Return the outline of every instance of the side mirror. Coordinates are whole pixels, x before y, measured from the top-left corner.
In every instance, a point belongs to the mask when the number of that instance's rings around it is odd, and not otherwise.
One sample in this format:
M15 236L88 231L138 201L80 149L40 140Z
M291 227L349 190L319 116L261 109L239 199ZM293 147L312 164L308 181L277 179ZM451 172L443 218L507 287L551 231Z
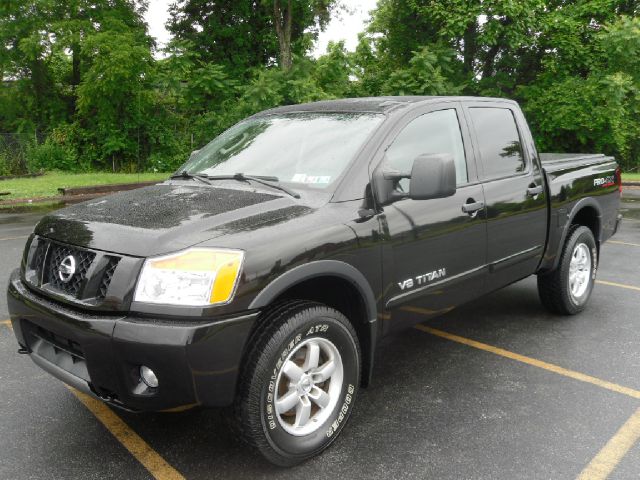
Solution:
M419 156L415 159L412 167L409 194L409 198L417 200L422 200L448 197L454 195L456 191L456 174L454 158L451 154L427 154Z
M380 205L386 205L403 198L410 198L416 200L423 200L448 197L456 193L456 176L455 163L452 155L448 153L441 154L424 154L417 157L413 162L411 172L403 172L384 170L381 166L373 173L373 186L375 190L377 199ZM410 179L409 189L408 193L399 192L396 188L398 182L406 178Z

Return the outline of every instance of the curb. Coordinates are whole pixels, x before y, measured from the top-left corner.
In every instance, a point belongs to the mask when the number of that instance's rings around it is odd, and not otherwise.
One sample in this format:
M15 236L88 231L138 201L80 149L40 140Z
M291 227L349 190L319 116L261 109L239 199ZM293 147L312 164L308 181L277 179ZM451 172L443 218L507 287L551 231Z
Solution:
M135 189L158 184L161 181L145 181L145 182L110 184L80 187L58 188L58 192L64 196L72 196L92 194L105 194L123 191L133 190Z
M57 189L62 195L43 197L23 198L0 200L0 207L4 207L11 206L11 207L45 203L51 203L72 204L90 200L116 192L132 190L160 183L158 180L151 182L144 182L129 184L121 184L101 185L85 187L63 188Z
M28 174L12 175L0 176L0 181L7 180L26 178L32 178L41 176L45 175L43 171L39 172Z

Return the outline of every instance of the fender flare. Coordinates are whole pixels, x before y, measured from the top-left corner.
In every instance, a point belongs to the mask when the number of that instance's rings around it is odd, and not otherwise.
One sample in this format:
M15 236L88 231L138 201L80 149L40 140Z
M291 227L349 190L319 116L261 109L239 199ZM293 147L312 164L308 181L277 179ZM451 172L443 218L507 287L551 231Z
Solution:
M579 211L586 207L592 207L596 211L598 222L598 231L596 232L595 239L598 246L600 245L602 233L602 209L596 200L590 197L588 197L580 200L572 207L570 212L567 215L568 219L563 229L558 246L559 250L553 262L552 270L557 268L560 258L560 254L565 243L570 227Z
M341 261L333 260L319 260L300 265L282 274L267 285L253 300L248 309L259 309L267 306L288 289L304 281L321 276L336 276L348 281L358 290L363 300L366 310L368 323L373 323L377 322L377 307L375 297L369 283L361 272L351 265Z

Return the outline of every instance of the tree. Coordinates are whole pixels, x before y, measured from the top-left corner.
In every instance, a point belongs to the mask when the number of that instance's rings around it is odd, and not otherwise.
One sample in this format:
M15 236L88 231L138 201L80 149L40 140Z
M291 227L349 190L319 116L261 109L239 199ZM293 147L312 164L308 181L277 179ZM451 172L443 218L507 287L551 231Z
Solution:
M616 156L627 169L639 165L640 152L640 5L637 0L488 0L379 0L368 29L360 34L356 52L348 52L340 42L330 44L325 55L315 60L307 55L313 41L344 3L337 0L251 0L244 2L225 0L176 0L168 26L175 36L160 61L153 58L154 47L142 18L147 0L15 0L0 2L0 131L21 131L31 144L36 130L45 143L29 151L35 166L69 169L88 168L171 170L185 161L191 147L196 148L243 117L273 106L348 96L463 93L510 97L520 101L542 150L602 151ZM24 162L7 163L8 153L0 151L0 171L23 170Z
M388 95L452 95L459 94L462 90L462 85L456 85L449 80L453 76L450 68L453 58L450 50L436 47L424 47L414 53L407 67L398 69L392 72L382 87L382 93Z
M113 170L123 161L136 162L139 145L138 140L140 134L145 134L144 125L150 106L150 90L147 84L152 64L152 57L148 46L136 38L135 32L122 28L122 23L118 29L118 25L112 25L103 32L98 32L89 36L83 44L83 55L93 59L78 89L78 114L76 122L85 130L85 148L96 148L95 160L105 167L105 160L109 159Z
M178 41L189 41L200 55L203 61L223 65L234 78L246 78L251 68L269 66L277 62L285 72L291 68L294 55L303 56L319 33L327 24L333 11L338 4L338 0L253 0L246 2L240 2L233 0L222 0L213 2L206 0L178 0L170 6L171 17L166 26Z
M47 27L51 19L49 3L33 1L0 2L0 67L6 87L11 89L11 97L21 106L15 111L11 103L0 105L0 116L11 129L32 131L48 124L58 122L64 108L50 67L53 61L50 38L45 34L51 29Z
M330 20L332 12L338 5L337 0L263 0L264 5L272 8L272 18L279 45L279 54L278 58L280 67L285 71L291 70L293 53L304 54L313 40L317 39L318 33L324 29ZM309 37L308 42L304 42L305 35Z
M167 28L178 42L187 42L192 53L198 56L199 60L204 63L213 63L224 66L227 72L235 78L246 79L251 68L264 66L274 63L278 52L277 40L273 33L271 14L259 0L242 1L232 0L220 0L213 2L206 0L179 0L170 5L170 18L167 24Z
M587 58L575 58L574 75L566 71L567 66L556 63L555 59L544 59L543 64L549 64L549 70L540 72L535 82L518 88L526 112L534 127L538 143L542 148L569 151L602 151L615 155L624 168L637 168L640 157L640 63L637 58L640 51L640 19L622 16L610 24L606 24L593 34L591 44L584 48L591 52Z
M0 63L3 74L13 80L20 95L24 95L32 124L32 129L46 130L51 125L63 120L69 121L75 113L76 91L83 73L93 59L81 56L81 45L88 36L105 28L105 23L115 19L121 22L125 28L136 32L137 37L150 43L142 17L146 6L146 1L120 0L20 0L1 3L0 9Z

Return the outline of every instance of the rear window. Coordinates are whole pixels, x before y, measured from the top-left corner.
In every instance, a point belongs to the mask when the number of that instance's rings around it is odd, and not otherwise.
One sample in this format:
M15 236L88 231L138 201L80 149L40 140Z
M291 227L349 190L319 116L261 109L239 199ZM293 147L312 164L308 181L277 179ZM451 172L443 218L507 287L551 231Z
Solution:
M522 151L521 143L517 128L515 119L511 110L502 108L469 108L477 138L485 179L494 179L517 175L525 171L525 163Z

